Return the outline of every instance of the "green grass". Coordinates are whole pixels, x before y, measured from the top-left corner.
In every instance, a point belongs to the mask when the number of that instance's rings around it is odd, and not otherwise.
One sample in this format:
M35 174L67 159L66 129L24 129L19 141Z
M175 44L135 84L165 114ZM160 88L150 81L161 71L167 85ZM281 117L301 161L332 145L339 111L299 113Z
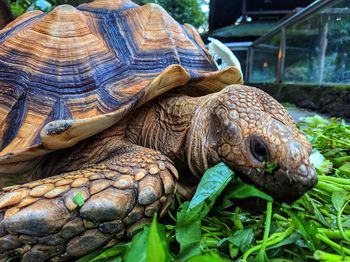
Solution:
M291 205L275 203L271 197L253 187L242 182L225 165L220 164L206 172L191 202L183 202L178 195L167 216L158 223L154 220L150 226L145 226L129 243L120 243L113 247L98 251L83 258L78 261L150 261L154 262L167 261L272 261L276 262L299 261L350 261L350 180L350 126L341 121L334 119L329 120L317 116L304 118L299 125L311 141L314 149L311 159L317 170L319 182L315 188ZM242 208L247 205L251 208Z

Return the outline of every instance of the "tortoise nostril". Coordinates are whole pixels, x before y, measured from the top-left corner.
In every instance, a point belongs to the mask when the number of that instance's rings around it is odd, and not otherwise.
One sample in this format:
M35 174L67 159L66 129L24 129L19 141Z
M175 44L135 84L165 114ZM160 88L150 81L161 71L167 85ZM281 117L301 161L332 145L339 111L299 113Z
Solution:
M297 169L298 174L304 177L307 177L309 173L308 170L308 168L303 164L301 164Z
M292 159L297 162L301 161L301 156L302 148L299 143L298 143L294 141L292 142L288 145L289 149L289 154Z

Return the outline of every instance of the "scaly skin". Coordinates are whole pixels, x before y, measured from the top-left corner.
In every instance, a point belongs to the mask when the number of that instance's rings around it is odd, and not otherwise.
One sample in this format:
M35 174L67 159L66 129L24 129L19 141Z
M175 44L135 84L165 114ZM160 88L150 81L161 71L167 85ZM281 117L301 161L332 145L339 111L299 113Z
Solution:
M111 244L124 237L131 237L133 231L138 225L149 222L155 212L159 212L161 217L165 214L173 198L176 188L177 172L170 160L159 152L125 142L119 142L118 147L112 152L112 157L102 163L96 163L78 170L39 180L24 185L7 188L0 199L0 204L3 208L0 217L2 221L0 225L0 259L17 255L22 256L22 261L44 261L51 258L55 261L68 260L84 255L111 242ZM78 195L84 200L84 204L79 208L73 198Z
M278 200L290 202L299 197L316 184L317 180L315 170L309 162L309 156L311 152L311 145L302 132L298 130L294 122L286 110L274 99L261 90L249 86L232 85L217 93L195 98L176 94L163 97L149 103L146 107L139 110L129 125L128 137L132 142L161 151L172 159L187 164L192 173L198 177L208 168L222 161L249 181L274 196ZM265 174L267 163L275 163L279 168L272 174ZM251 151L254 146L263 147L266 154L260 155Z
M22 256L23 261L65 260L81 256L116 240L131 236L134 228L141 223L148 222L155 212L160 212L161 216L166 212L176 190L177 173L172 161L179 165L187 166L195 176L199 177L207 168L223 161L243 177L280 200L292 201L310 189L317 181L315 172L308 160L311 147L305 136L299 131L285 109L276 101L260 90L250 87L234 85L226 88L220 92L201 97L192 97L181 94L168 94L150 102L113 127L76 145L69 150L57 151L48 156L33 172L33 177L49 177L23 185L7 188L0 198L0 252L4 257L16 254ZM273 162L279 167L272 175L265 172L267 164ZM79 193L85 203L79 208L72 199Z

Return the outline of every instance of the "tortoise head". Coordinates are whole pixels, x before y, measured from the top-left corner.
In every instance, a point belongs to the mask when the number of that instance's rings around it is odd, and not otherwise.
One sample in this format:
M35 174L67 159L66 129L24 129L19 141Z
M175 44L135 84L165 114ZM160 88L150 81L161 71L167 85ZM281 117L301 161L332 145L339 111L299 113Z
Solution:
M273 196L276 200L290 202L296 200L317 183L316 173L309 161L311 150L311 145L302 132L298 130L294 122L284 107L266 93L253 87L235 85L227 87L220 92L206 97L195 114L192 124L192 138L189 143L189 147L201 148L202 160L190 153L189 165L196 165L202 167L208 166L223 161L244 179ZM202 139L198 138L198 134Z

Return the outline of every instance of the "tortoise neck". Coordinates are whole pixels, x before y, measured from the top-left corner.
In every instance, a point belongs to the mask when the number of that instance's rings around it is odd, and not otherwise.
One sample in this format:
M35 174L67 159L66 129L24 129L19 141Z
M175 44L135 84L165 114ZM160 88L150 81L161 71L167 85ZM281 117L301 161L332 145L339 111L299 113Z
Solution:
M130 118L128 123L126 135L129 140L134 143L142 146L155 149L160 151L174 161L180 161L187 165L187 146L188 133L191 128L192 119L199 104L202 98L198 97L191 97L181 94L170 94L161 97L149 103L136 111Z
M213 115L218 106L217 92L203 97L197 107L191 120L190 128L187 135L186 146L186 155L188 167L195 176L201 177L208 168L220 162L221 162L217 148L218 142L221 135L220 127L220 123Z

